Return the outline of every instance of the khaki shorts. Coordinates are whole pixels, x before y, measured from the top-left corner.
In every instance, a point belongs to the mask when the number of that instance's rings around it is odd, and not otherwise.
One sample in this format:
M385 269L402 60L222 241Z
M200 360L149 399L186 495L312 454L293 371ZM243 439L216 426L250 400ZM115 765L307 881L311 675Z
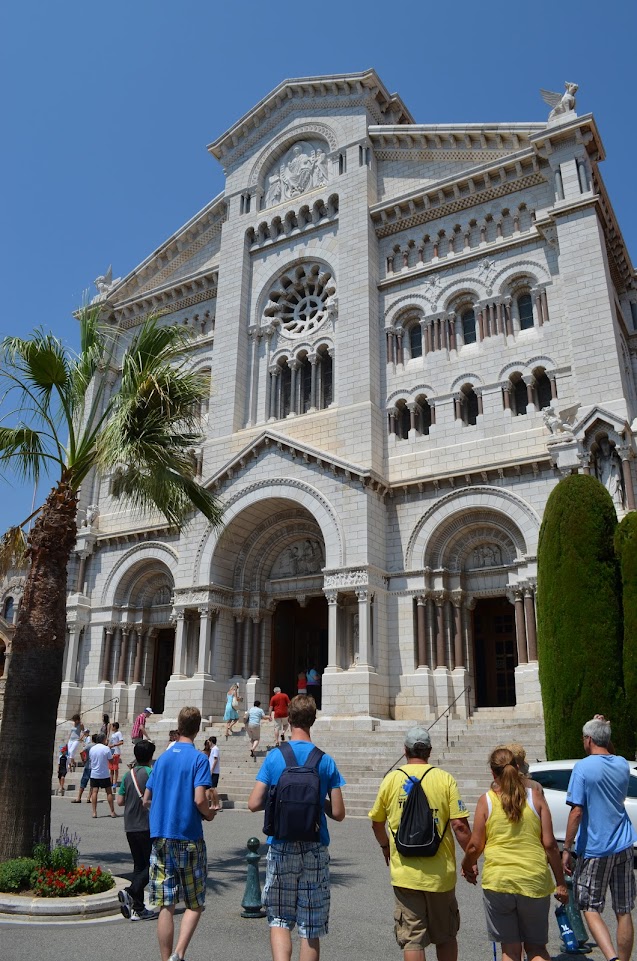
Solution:
M289 727L289 719L287 716L285 717L274 718L274 725L275 731L280 733L287 730Z
M418 948L424 949L431 944L441 945L455 939L460 926L459 911L454 889L446 892L431 892L394 886L395 903L394 914L396 940L401 949Z

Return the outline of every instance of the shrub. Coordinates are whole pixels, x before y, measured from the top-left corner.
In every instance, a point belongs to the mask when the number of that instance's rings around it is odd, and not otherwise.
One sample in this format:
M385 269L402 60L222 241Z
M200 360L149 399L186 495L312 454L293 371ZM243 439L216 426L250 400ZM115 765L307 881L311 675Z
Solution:
M62 869L68 871L74 870L77 866L79 855L79 836L75 834L71 835L65 826L61 824L59 836L52 847L47 841L41 841L34 846L33 855L38 867L49 868L56 870Z
M619 560L622 586L623 618L623 677L627 708L631 717L633 731L635 730L637 718L637 512L631 512L626 515L618 526L615 533L615 548Z
M30 878L36 866L35 860L28 858L19 858L0 863L0 892L10 892L14 893L28 888L30 884Z
M577 757L582 755L581 728L596 713L604 714L614 720L613 739L619 753L632 754L631 736L621 725L624 703L622 685L622 631L619 572L613 541L617 520L611 496L593 476L571 475L558 484L548 499L540 532L538 555L538 632L539 668L545 721L547 758L552 759Z

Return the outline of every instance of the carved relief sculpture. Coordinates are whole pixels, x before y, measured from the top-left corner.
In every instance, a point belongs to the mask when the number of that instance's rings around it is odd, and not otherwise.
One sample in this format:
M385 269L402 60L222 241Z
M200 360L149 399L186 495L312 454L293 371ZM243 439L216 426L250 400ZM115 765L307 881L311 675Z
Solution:
M567 113L574 112L576 104L575 95L578 89L578 84L575 83L565 82L565 93L563 94L542 89L540 91L543 99L547 104L553 108L550 113L548 120L549 122Z
M610 444L607 438L603 438L600 443L595 459L595 470L597 478L607 489L616 508L620 511L624 509L624 497L621 466L620 458Z
M292 200L312 189L325 186L329 181L327 157L324 150L306 141L299 141L284 156L276 172L271 173L267 178L267 187L265 201L266 208L288 200Z
M320 572L324 564L322 546L318 540L308 539L296 542L288 547L279 555L274 564L270 575L272 579L297 576L306 576Z

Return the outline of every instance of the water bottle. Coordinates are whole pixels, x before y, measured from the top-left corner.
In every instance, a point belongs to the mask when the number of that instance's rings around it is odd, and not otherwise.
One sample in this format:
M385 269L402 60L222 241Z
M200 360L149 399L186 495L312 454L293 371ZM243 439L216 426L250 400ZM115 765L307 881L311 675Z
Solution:
M573 931L564 905L560 904L555 908L555 913L561 937L566 953L570 953L574 954L579 953L579 946L578 941Z

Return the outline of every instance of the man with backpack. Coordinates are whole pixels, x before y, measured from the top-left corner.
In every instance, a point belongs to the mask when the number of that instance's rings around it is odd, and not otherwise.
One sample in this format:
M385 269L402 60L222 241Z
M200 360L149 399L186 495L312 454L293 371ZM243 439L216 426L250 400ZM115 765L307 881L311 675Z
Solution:
M250 811L265 810L264 830L268 835L269 848L263 902L267 912L273 961L290 961L292 950L291 933L297 923L301 940L300 961L319 961L320 938L327 934L330 896L329 877L329 837L325 815L339 822L345 818L345 809L341 788L345 783L332 758L312 745L310 730L316 719L316 701L306 695L297 695L289 704L290 738L266 756L248 801Z
M455 895L456 875L454 836L464 851L471 835L467 811L454 778L446 772L429 764L431 745L429 733L424 727L416 726L408 731L404 743L406 764L386 775L381 784L374 806L369 813L374 833L390 871L395 900L394 911L396 939L406 961L424 961L426 946L435 944L438 961L456 961L458 953L456 936L459 928L459 913Z

